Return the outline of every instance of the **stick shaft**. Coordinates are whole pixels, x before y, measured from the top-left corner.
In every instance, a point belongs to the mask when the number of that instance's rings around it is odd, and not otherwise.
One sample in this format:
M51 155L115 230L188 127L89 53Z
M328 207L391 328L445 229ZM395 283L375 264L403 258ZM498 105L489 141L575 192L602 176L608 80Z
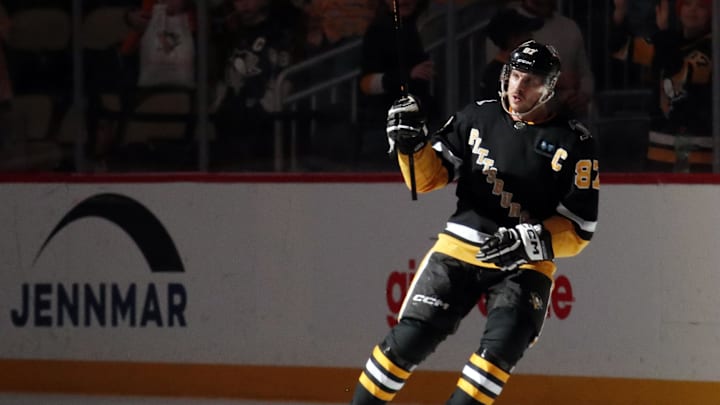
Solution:
M401 96L407 96L409 92L404 55L404 51L402 41L402 22L399 7L399 0L393 0L393 9L394 27L396 34L396 40L398 63L398 69L400 76L400 92ZM411 187L411 200L417 200L417 191L414 160L414 154L410 153L408 162Z
M393 16L394 28L396 35L396 44L398 64L398 71L400 75L400 92L402 96L406 96L408 93L407 77L405 73L405 64L404 51L402 37L402 21L399 6L399 0L393 0Z
M411 191L411 196L412 200L417 200L417 189L415 173L414 160L414 154L410 154L409 157L409 169L410 173Z

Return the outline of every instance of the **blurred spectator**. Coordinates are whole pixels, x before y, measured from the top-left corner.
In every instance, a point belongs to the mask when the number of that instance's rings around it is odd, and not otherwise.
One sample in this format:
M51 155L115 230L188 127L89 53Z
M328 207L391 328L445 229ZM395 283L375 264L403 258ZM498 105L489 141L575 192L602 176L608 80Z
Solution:
M542 43L552 43L557 50L561 60L563 73L559 79L556 90L558 100L565 112L580 118L584 118L588 111L590 101L594 91L594 78L588 58L582 33L577 23L573 20L558 13L557 8L557 0L523 0L518 4L514 6L520 13L530 17L543 19L543 26L533 33L533 39ZM488 59L492 58L497 51L497 47L488 42Z
M417 18L427 8L428 0L398 0L401 19L401 29L399 35L395 28L393 14L393 0L384 0L378 4L376 16L369 26L363 38L362 49L362 72L360 87L362 93L360 121L369 129L362 134L362 155L369 157L382 156L387 147L385 125L387 111L395 99L400 98L402 82L407 84L407 90L418 98L426 111L437 111L431 106L430 81L434 74L434 64L425 51L417 26Z
M624 46L629 36L640 38L651 38L658 30L656 22L655 11L658 0L633 0L627 3L622 33L611 32L614 27L607 28L608 15L612 19L613 1L608 0L606 6L610 9L609 13L594 13L593 26L588 28L596 32L607 32L606 41L592 41L594 48L590 51L597 78L603 82L596 81L597 88L610 89L645 89L654 80L649 66L635 63L628 63L618 58L608 58L607 55L610 49L618 49ZM608 45L608 41L619 41L619 43L612 43Z
M243 161L258 159L261 163L272 155L274 113L280 109L278 95L289 92L288 84L283 82L283 88L278 88L277 78L279 73L301 57L304 39L303 25L298 13L293 12L291 5L267 0L229 0L220 9L225 12L220 27L216 30L214 42L217 46L218 66L218 80L215 101L212 107L218 144L219 153L232 153L232 159Z
M14 145L19 147L18 154L26 157L33 154L34 148L29 148L27 153L19 151L31 142L35 145L46 144L50 147L54 147L50 138L57 134L61 123L72 102L72 81L67 79L72 76L72 70L70 1L32 0L2 0L2 4L13 24L0 29L7 35L2 43L13 95L12 103L5 106L6 111L4 137L11 138ZM24 164L32 164L28 161Z
M126 15L126 21L133 31L123 42L122 51L125 53L132 53L138 49L142 36L148 25L152 16L153 7L159 3L163 3L167 5L167 15L173 15L188 12L194 27L195 23L195 16L191 0L142 0L140 6L130 9Z
M103 24L113 24L106 29L114 34L96 37L91 41L92 45L88 45L87 37L84 41L83 53L85 88L87 100L86 107L86 129L87 133L86 152L87 156L92 159L102 159L115 139L116 124L115 119L106 119L107 110L102 100L102 96L107 94L124 95L136 86L137 66L128 65L120 51L123 41L122 32L117 27L127 28L127 18L123 20L116 15L111 23L104 16L101 23L93 22L88 29L88 21L95 12L101 12L105 8L118 8L129 12L138 8L136 0L87 0L82 2L83 19L84 29L92 31L83 33L90 36L95 33L92 29L99 29ZM137 58L133 61L137 65ZM113 38L112 42L107 39ZM129 69L132 73L127 73Z
M360 40L363 36L374 15L374 6L378 0L309 0L305 8L307 19L307 52L309 57L318 56L354 40ZM361 65L362 56L360 49L356 48L351 51L343 53L327 60L313 70L312 81L324 81L345 74ZM344 99L350 100L350 96L344 95Z
M307 41L312 54L319 53L339 45L346 41L362 38L373 16L373 11L369 4L369 0L311 0L306 7L306 12L308 16L308 24Z
M489 62L484 69L479 91L480 99L499 99L500 83L499 79L504 65L508 62L510 54L515 48L527 40L532 39L532 33L542 27L543 23L542 19L528 17L521 14L514 9L502 9L496 13L490 21L486 29L487 36L499 50L492 61Z
M651 66L655 81L653 88L659 98L658 113L652 115L651 130L649 134L648 169L655 171L688 171L692 165L692 171L710 171L712 167L712 90L711 86L712 70L712 34L711 30L712 0L678 0L672 10L668 0L660 0L656 8L657 32L649 39L631 37L626 18L627 0L614 0L613 24L611 44L616 57L629 62ZM670 29L670 15L673 10L678 15L679 29Z
M69 104L71 84L67 78L71 76L72 68L72 56L70 46L69 32L70 14L71 9L69 1L36 0L3 0L3 4L10 19L17 19L12 17L22 12L38 9L45 9L67 13L67 26L63 27L66 32L57 32L56 38L49 39L43 34L41 38L41 31L59 28L53 25L45 27L40 27L33 24L25 24L21 27L23 36L28 35L32 32L35 39L31 41L26 37L22 38L21 47L7 46L5 50L8 67L15 94L36 93L52 94L55 102L58 106L65 106ZM67 42L61 45L58 41L67 37ZM53 17L53 24L59 21ZM32 42L29 46L25 46L28 42Z
M0 151L4 150L9 141L8 137L10 132L9 127L10 126L9 119L10 104L13 96L6 58L5 59L4 48L10 29L10 20L1 2L0 3Z
M177 72L177 77L192 76L194 61L194 37L190 38L189 44L184 37L184 25L178 24L171 30L163 32L162 36L145 37L144 35L152 20L154 11L163 9L154 7L159 4L165 6L166 19L163 24L169 24L170 18L187 18L187 25L190 31L190 36L194 35L196 28L196 18L193 1L189 0L142 0L140 7L132 9L126 14L126 20L132 31L124 41L121 47L121 53L129 59L126 65L129 79L135 83L135 76L142 85L156 80L146 78L147 73L142 71L147 67L142 64L149 64L153 58L146 52L157 49L156 40L160 42L165 53L172 52L182 52L186 54L183 63L190 63L188 75ZM177 78L178 82L194 82L194 77L187 79Z
M659 0L633 0L627 3L625 22L634 34L640 37L649 37L655 34L658 29L656 22L655 8Z
M85 49L86 87L88 94L87 129L88 133L87 152L89 157L103 165L105 160L123 141L122 136L134 110L144 99L152 95L152 91L142 90L144 86L161 88L177 85L191 87L195 84L194 63L196 18L193 0L95 0L84 4L84 12L88 13L103 6L126 6L125 22L129 28L129 33L119 42L106 49ZM103 94L114 94L119 98L120 112L114 107L105 106L101 99ZM162 35L157 35L158 30L150 26L154 13L162 13L164 9ZM104 114L109 114L114 118L104 121ZM153 28L153 35L145 35ZM169 59L173 64L166 63Z
M0 116L12 98L12 88L9 75L7 62L4 51L4 47L9 35L11 21L1 2L0 4Z

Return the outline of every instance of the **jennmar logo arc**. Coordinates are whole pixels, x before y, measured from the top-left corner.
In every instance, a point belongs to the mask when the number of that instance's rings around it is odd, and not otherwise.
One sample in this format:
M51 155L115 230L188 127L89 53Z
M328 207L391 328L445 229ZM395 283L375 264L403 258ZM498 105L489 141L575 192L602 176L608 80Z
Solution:
M156 218L152 212L138 202L123 195L108 193L104 193L90 197L82 201L64 216L44 241L35 258L35 262L54 237L58 235L62 229L79 219L96 217L108 220L122 229L131 237L146 259L152 272L184 272L183 266L176 248L170 236L160 221Z
M144 257L151 274L157 275L142 280L89 282L73 279L54 282L25 282L20 285L19 303L10 310L10 321L16 327L187 327L185 312L188 304L188 292L177 276L184 274L184 268L175 244L164 226L152 212L135 200L119 194L104 193L89 197L76 205L59 221L42 244L35 257L35 264L52 241L61 237L62 230L82 218L98 218L106 220L117 226L131 238ZM115 255L124 253L110 246L100 246L88 248L88 254ZM62 263L82 262L82 257L76 257ZM87 269L98 273L104 269ZM97 274L93 274L89 279L97 280ZM62 274L63 268L57 268L57 273Z

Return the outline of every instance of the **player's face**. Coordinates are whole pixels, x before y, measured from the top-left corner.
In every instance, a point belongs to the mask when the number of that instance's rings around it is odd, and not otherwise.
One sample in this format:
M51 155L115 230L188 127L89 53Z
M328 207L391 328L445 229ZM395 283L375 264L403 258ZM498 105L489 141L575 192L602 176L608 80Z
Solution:
M542 95L544 83L544 78L536 74L524 72L514 69L512 69L509 76L508 83L508 103L513 112L524 113L529 111L539 100Z

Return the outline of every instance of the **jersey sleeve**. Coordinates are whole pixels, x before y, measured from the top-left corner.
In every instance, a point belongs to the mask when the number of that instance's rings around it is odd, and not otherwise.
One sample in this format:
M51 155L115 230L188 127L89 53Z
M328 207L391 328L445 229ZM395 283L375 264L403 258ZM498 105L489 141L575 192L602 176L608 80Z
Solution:
M441 128L432 135L429 144L422 150L414 155L417 186L417 192L426 192L441 188L458 179L462 167L472 151L466 146L470 143L472 122L480 117L481 111L489 112L488 106L482 105L496 103L496 100L484 100L470 104L450 117ZM410 188L409 159L407 155L398 154L398 159L406 183Z
M576 255L588 245L594 234L597 224L600 181L599 172L599 163L597 158L595 141L587 130L578 123L570 124L578 126L573 129L579 132L577 141L570 152L567 161L563 163L566 174L563 178L568 182L565 193L557 206L555 215L543 221L544 228L549 231L552 236L552 245L555 257L568 257Z
M421 150L414 155L415 174L417 191L421 193L435 190L443 187L457 179L457 175L463 162L464 146L467 142L467 132L465 124L469 110L467 108L452 115L440 129L433 134L428 144ZM411 188L409 156L398 153L398 160L406 185Z
M413 155L416 186L417 192L424 193L439 189L445 186L449 183L447 170L443 165L441 160L437 155L429 143L425 147ZM405 182L408 188L411 188L411 180L410 159L408 155L398 153L398 161Z

